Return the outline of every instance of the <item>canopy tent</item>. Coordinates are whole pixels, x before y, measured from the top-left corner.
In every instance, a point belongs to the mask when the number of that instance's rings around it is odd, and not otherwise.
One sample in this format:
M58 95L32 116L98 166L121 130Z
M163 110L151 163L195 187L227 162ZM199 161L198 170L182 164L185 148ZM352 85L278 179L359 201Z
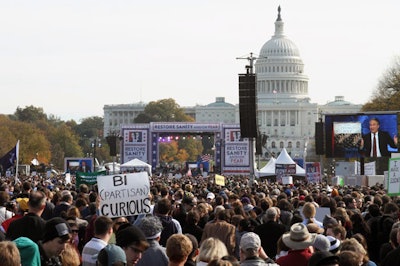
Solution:
M277 159L271 158L271 159L266 166L265 166L256 173L258 177L269 176L274 176L275 174L275 165L278 164L295 164L296 166L296 173L295 175L301 176L305 176L305 171L306 170L301 167L290 157L285 148L283 148L280 154Z
M276 159L272 157L271 158L265 166L258 171L256 172L256 176L259 177L264 176L268 176L275 175L275 163Z
M147 171L150 176L152 175L151 168L152 170L152 166L151 165L136 158L134 159L129 161L119 166L121 171L132 170L134 169L137 170L143 169Z

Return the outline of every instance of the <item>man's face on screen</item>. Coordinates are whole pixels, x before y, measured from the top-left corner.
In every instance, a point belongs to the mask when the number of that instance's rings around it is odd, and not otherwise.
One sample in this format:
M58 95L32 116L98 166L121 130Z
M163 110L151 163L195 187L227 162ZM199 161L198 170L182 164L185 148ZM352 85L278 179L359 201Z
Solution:
M369 126L371 133L376 133L379 129L379 125L378 121L374 120L370 120L369 125Z

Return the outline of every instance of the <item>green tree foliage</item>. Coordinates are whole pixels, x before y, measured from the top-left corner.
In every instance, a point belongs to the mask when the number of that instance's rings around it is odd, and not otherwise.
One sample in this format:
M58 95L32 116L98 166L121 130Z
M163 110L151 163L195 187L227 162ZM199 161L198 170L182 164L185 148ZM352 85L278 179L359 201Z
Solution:
M171 99L164 99L156 101L153 101L146 105L144 111L137 116L135 120L135 123L164 122L174 122L172 121L181 122L193 122L194 120L193 118L185 114L183 109L174 101L176 100L169 98Z
M383 111L400 110L400 57L396 57L394 60L392 65L384 72L382 76L378 82L377 88L372 95L371 100L366 103L362 108L363 111Z
M37 121L42 120L46 121L47 117L43 110L43 108L37 107L35 107L31 105L32 106L27 106L23 108L18 107L15 112L14 115L16 119L16 120L24 122L34 123Z
M202 154L203 148L203 146L200 140L195 139L191 138L184 138L186 139L181 138L178 142L180 147L184 148L189 156L187 160L192 161L197 161L198 156Z

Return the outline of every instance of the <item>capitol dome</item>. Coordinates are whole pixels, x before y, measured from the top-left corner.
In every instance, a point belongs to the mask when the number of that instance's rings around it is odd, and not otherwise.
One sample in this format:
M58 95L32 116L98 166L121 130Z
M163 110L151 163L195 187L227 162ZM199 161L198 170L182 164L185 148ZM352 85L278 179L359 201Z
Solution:
M299 57L300 55L299 51L296 45L289 39L284 35L284 22L282 21L280 13L281 9L282 8L278 7L278 16L275 22L275 33L270 40L265 43L261 49L260 53L260 57L283 56L292 56Z
M278 10L278 16L275 22L275 33L261 48L259 55L255 64L255 70L257 77L257 96L259 104L273 101L275 103L279 102L308 101L308 78L304 73L304 65L298 48L295 43L284 35L284 23L281 17L281 9L279 5Z

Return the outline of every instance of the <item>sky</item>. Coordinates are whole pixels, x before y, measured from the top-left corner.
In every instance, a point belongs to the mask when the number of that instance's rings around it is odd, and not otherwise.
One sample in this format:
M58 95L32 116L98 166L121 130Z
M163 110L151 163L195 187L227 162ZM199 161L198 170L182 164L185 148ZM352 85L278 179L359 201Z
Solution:
M87 117L104 115L103 109L104 105L137 103L172 98L181 106L205 105L214 102L216 97L225 97L225 101L234 104L238 104L238 73L245 73L246 60L237 58L248 57L252 52L256 58L261 48L274 34L274 23L277 17L277 7L281 6L281 14L286 36L296 44L305 65L305 73L309 78L309 95L313 103L324 104L334 100L334 96L344 96L346 100L356 104L364 104L369 100L384 72L393 64L395 57L400 55L400 20L398 16L400 9L400 1L342 0L331 1L311 0L252 0L248 1L232 0L96 0L37 0L33 1L17 0L10 1L0 0L0 89L1 93L0 114L12 114L17 109L32 105L65 121L72 119L78 122Z

